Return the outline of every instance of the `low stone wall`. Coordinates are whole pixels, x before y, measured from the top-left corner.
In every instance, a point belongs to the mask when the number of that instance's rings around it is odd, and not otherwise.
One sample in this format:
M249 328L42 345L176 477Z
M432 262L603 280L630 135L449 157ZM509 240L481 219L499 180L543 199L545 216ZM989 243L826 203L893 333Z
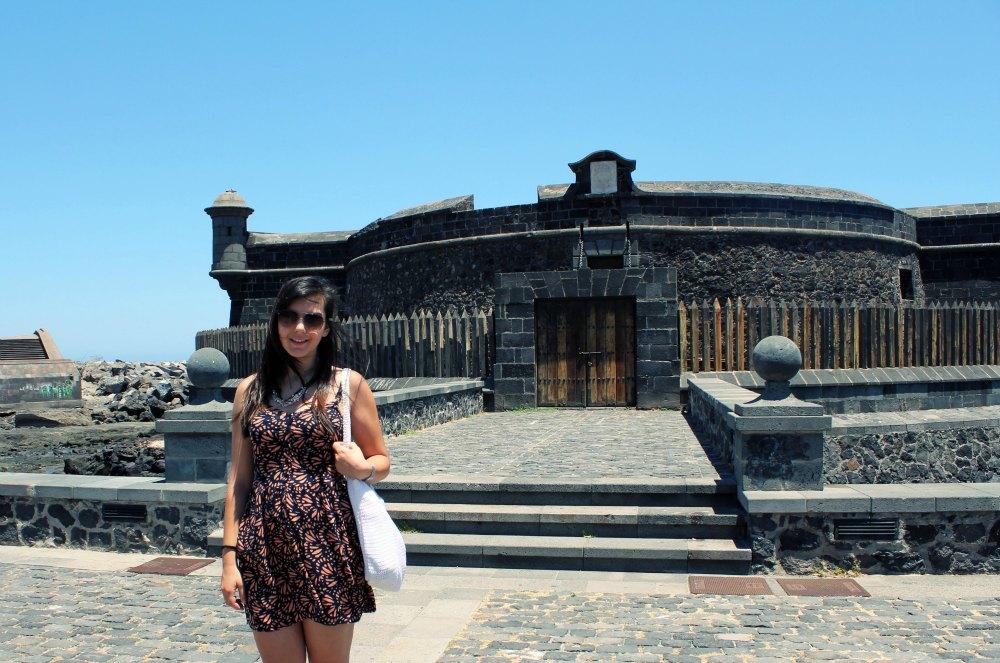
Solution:
M791 399L764 399L754 392L715 378L692 377L689 381L689 410L692 427L704 445L731 470L740 490L776 490L796 488L818 488L822 485L823 433L830 425L830 417L822 413L820 406Z
M688 422L699 440L715 458L720 459L726 469L731 473L733 456L734 432L726 423L725 416L731 409L715 398L703 387L691 381L688 403Z
M1000 514L993 512L936 514L883 513L878 518L900 519L900 537L892 541L838 541L834 539L834 520L841 518L866 518L871 514L834 513L821 515L787 514L753 515L748 519L752 552L751 573L809 574L833 568L868 573L953 573L957 574L1000 573Z
M157 431L164 435L166 456L165 475L168 481L213 483L227 480L231 451L231 404L221 400L168 412L157 424ZM374 398L384 435L390 436L472 415L483 411L483 380L462 378L442 379L405 379L388 385L389 389L374 391Z
M218 527L222 519L226 490L226 484L169 483L155 477L94 477L69 475L21 473L0 473L0 545L63 546L99 550L177 554L207 554L208 535Z
M846 415L834 417L833 427L825 442L824 471L826 484L945 482L983 482L1000 481L1000 406L952 410L930 410L893 414Z
M835 485L812 491L744 491L737 496L749 515L747 533L752 551L751 573L805 574L834 569L872 573L1000 573L1000 483L885 484ZM837 520L865 521L852 538L848 532L837 533ZM863 528L870 534L880 529L882 541L873 536L857 537Z
M915 410L975 407L1000 405L1000 365L850 369L803 369L790 381L794 395L803 400L822 404L828 414L849 414L879 412L906 412ZM690 378L715 378L755 391L763 390L764 382L757 374L747 371L719 372L686 373L682 378L682 389Z
M205 504L147 505L145 519L129 522L105 520L102 514L102 502L88 500L37 500L28 498L0 497L0 545L61 546L108 551L177 554L207 554L207 536L217 527L223 516L223 503Z
M384 435L398 435L411 430L415 430L474 415L483 411L483 390L480 382L480 386L458 391L430 395L380 404L378 409Z
M384 434L395 435L465 417L482 412L484 408L483 395L484 381L480 379L419 377L389 378L373 377L367 379L374 396ZM229 380L222 386L222 396L232 401L238 380Z

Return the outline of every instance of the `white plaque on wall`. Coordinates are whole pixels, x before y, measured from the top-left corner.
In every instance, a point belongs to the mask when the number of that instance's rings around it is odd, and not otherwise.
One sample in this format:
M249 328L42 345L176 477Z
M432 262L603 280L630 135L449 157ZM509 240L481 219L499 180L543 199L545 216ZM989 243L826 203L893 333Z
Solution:
M617 192L617 171L616 162L612 161L594 161L590 165L591 194L608 194Z

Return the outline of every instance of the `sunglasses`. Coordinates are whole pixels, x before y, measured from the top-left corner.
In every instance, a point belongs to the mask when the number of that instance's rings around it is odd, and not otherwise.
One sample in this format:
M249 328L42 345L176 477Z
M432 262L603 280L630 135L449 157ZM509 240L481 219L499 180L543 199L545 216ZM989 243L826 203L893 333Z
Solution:
M292 327L296 326L301 319L306 330L319 330L324 326L325 320L325 316L321 313L312 312L301 315L295 311L289 309L285 309L277 312L277 320L280 325Z

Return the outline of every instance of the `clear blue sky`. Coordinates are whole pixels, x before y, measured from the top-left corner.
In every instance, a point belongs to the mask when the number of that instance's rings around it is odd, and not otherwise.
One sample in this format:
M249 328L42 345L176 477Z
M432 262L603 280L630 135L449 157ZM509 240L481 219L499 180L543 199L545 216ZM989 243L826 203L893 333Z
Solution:
M898 207L1000 200L1000 2L842 2L602 3L549 1L509 3L245 3L7 2L0 10L0 335L26 334L45 326L69 358L186 359L196 331L228 324L228 297L208 275L211 258L210 220L202 211L224 188L235 187L256 210L249 229L278 232L356 229L402 207L473 192L478 207L534 202L536 184L569 181L567 163L603 147L637 160L636 180L720 179L808 184L856 189Z

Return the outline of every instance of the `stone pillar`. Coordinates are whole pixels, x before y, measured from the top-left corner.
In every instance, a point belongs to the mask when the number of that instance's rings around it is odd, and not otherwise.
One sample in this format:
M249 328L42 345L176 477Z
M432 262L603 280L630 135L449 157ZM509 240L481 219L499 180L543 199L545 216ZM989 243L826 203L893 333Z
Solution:
M771 336L759 341L752 353L753 368L765 381L764 394L752 401L738 405L727 415L734 433L733 468L739 490L821 490L823 482L823 456L824 432L831 428L832 420L821 405L800 400L791 393L790 381L802 367L801 352L791 340L782 336Z
M169 411L156 423L156 430L164 435L165 449L166 481L219 483L227 481L230 461L232 405L222 397L220 388L229 376L229 361L223 353L213 348L204 348L192 353L187 364L188 377L195 388L189 405Z

